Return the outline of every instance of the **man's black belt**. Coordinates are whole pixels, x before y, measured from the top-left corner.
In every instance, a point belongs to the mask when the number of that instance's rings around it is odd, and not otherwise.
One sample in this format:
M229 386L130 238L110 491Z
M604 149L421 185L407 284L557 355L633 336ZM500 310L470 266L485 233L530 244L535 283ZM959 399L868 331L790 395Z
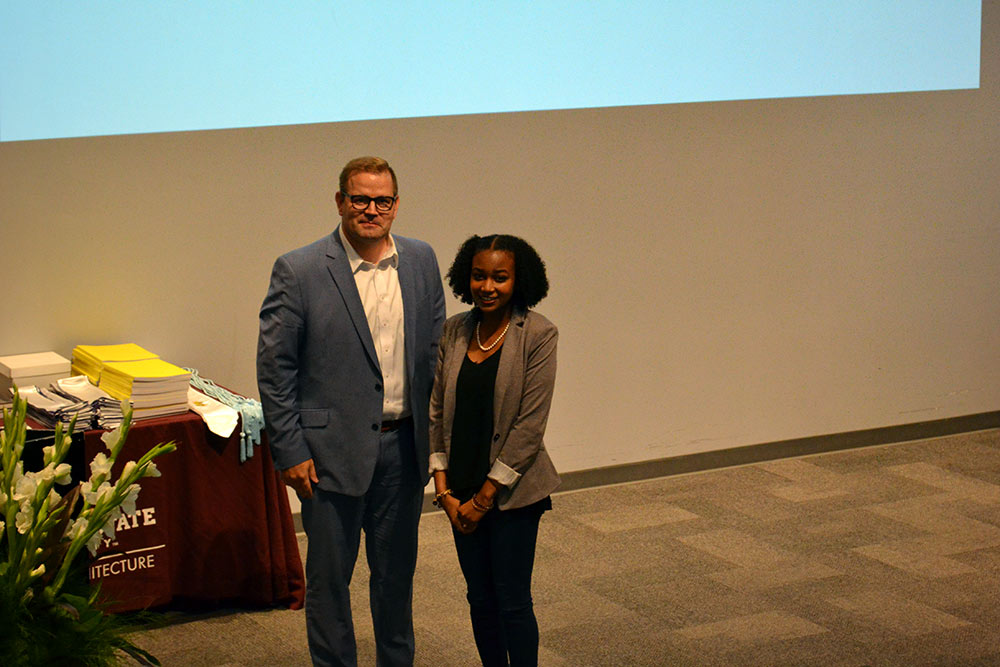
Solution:
M382 421L381 424L381 433L397 430L412 420L412 416L409 416L398 419Z

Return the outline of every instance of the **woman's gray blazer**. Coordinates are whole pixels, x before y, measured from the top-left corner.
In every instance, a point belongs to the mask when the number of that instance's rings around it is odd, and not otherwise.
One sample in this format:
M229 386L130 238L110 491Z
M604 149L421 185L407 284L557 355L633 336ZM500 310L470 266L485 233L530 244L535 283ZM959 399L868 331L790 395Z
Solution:
M559 477L544 446L543 438L552 398L556 371L557 328L543 316L533 311L521 312L515 309L502 347L494 393L493 436L491 445L489 477L502 485L497 496L498 507L503 510L525 506L544 498L559 486ZM477 322L476 310L472 310L447 319L441 338L430 408L430 471L447 470L454 417L456 382Z

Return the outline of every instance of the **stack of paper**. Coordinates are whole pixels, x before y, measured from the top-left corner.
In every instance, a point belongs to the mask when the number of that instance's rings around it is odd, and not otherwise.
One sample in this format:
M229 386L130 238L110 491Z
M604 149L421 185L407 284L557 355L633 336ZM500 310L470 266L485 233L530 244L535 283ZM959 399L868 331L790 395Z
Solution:
M50 351L46 352L13 355L0 357L0 398L6 399L14 386L33 386L48 387L50 383L58 379L66 377L70 374L70 361L55 352Z
M121 401L113 398L103 390L91 384L86 376L80 375L59 380L52 384L52 389L58 394L65 397L89 403L95 412L95 420L94 427L107 430L117 427L123 421L122 406Z
M54 428L56 424L60 422L67 428L75 417L74 431L82 431L90 428L93 417L93 409L89 403L62 396L49 389L42 389L35 386L19 388L19 394L28 404L27 413L46 428Z
M112 345L77 345L73 351L72 371L74 375L86 375L93 384L97 385L100 381L100 376L106 362L134 361L138 360L157 359L159 356L133 343Z
M105 361L98 386L113 397L131 401L133 408L133 419L141 419L181 413L188 410L187 393L190 377L190 372L160 359L156 358L137 361Z

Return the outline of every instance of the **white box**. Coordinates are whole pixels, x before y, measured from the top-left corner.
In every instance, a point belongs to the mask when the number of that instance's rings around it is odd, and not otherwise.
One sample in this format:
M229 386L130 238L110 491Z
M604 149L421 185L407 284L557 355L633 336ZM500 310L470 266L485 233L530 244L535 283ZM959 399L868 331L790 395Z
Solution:
M51 382L62 378L69 377L71 362L53 351L44 352L6 356L0 357L0 395L5 398L10 395L10 388L15 383L18 387L34 385L47 388Z

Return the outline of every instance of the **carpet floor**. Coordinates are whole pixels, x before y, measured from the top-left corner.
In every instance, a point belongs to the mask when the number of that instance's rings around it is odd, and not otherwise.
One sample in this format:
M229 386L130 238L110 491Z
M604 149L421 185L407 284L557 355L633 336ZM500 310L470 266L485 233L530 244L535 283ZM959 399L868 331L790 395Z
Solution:
M541 522L533 591L541 635L540 664L581 666L654 665L1000 665L1000 429L789 459L557 494ZM164 627L137 632L132 638L167 665L309 665L303 611L229 609L201 615L169 613ZM479 664L468 619L463 582L444 514L423 515L414 598L417 665L457 667ZM361 562L352 583L359 665L375 664L373 632L367 605L367 566Z

